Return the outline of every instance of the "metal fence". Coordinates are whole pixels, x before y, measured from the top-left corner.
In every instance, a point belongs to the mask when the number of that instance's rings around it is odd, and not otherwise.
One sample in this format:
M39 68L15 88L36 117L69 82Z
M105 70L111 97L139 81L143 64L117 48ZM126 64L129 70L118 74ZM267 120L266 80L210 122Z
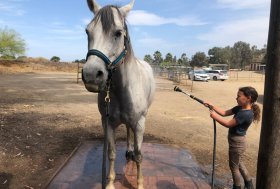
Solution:
M176 68L170 69L157 67L153 67L154 72L155 76L163 77L178 83L184 82L188 82L185 80L189 80L188 76L188 72L191 70L184 68ZM265 70L259 71L249 71L233 70L229 70L228 72L229 80L237 81L240 80L260 81L264 81L265 75Z
M233 81L264 81L265 77L265 73L264 69L263 71L244 71L234 70L230 70L229 72L228 70L229 79Z
M192 90L193 82L188 77L188 72L191 70L188 68L183 67L171 68L167 68L153 67L153 69L155 77L158 77L167 79L173 81L177 86L177 84L180 85L189 86L190 88L190 90Z
M188 73L185 68L168 69L164 68L158 68L160 67L156 68L154 67L153 69L155 76L166 78L175 82L181 83L180 82L183 80L187 80L188 78L188 74L186 73Z

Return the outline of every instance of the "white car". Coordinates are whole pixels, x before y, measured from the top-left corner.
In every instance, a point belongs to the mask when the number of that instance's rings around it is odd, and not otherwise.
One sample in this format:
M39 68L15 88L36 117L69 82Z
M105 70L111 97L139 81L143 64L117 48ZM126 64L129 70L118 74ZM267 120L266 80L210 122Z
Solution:
M189 79L196 81L206 81L210 80L210 78L208 74L203 70L194 70L190 71L188 75Z
M229 77L226 70L206 70L206 72L210 77L211 80L215 80L215 81L219 80L224 81L228 79Z

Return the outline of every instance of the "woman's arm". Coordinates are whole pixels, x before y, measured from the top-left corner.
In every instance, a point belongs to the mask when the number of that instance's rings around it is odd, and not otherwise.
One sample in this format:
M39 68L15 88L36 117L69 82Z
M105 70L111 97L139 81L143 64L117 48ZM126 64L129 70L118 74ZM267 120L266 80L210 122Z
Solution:
M205 101L204 105L215 111L217 113L222 116L228 116L233 115L233 113L231 109L227 110L224 110L219 107L213 105L213 104L206 102Z
M229 120L225 120L216 113L217 112L211 111L210 113L210 117L217 121L219 123L223 126L228 128L235 127L237 124L237 122L235 118L232 119L228 121Z

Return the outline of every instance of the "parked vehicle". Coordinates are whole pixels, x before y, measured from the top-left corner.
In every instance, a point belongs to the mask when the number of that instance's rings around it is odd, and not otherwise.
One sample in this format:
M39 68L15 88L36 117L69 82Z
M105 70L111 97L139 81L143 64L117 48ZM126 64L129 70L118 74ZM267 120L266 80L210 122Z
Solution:
M203 70L193 70L189 72L188 75L189 79L196 81L206 81L210 80L210 78L208 74Z
M205 71L209 76L211 80L215 80L215 81L219 80L224 81L228 79L229 77L226 70L205 70Z

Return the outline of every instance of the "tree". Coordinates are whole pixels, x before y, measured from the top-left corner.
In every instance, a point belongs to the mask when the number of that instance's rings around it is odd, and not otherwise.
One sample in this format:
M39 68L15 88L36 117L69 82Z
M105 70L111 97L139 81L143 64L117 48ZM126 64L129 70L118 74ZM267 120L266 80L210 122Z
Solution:
M173 57L171 53L167 53L165 57L164 62L169 63L167 64L172 64L173 60Z
M192 57L192 61L191 59L190 65L194 67L194 66L199 67L206 66L207 64L207 58L205 53L203 52L198 52L193 56Z
M177 64L182 65L183 63L182 59L180 57L177 61Z
M180 59L182 62L181 63L186 66L188 66L189 62L188 57L187 58L186 53L184 53L180 56L182 57L178 60L178 64Z
M252 61L252 52L250 48L250 45L251 44L240 41L235 43L232 49L232 58L231 62L232 62L231 68L238 68L245 69L245 66L250 64Z
M228 64L229 68L231 63L232 57L232 48L230 46L226 46L226 47L222 49L222 63L224 64Z
M55 62L59 62L60 60L60 58L56 56L53 56L50 60L50 61Z
M78 63L85 63L86 61L86 59L79 59L81 60L77 59L73 62Z
M231 57L231 48L228 46L224 48L217 47L213 47L213 48L208 50L208 54L210 58L209 59L209 64L229 64Z
M252 62L259 62L265 64L266 60L265 62L266 58L266 53L267 49L265 44L264 47L260 49L257 48L257 46L253 45L251 49L252 53Z
M178 57L174 56L172 62L173 64L177 64L177 58Z
M208 50L208 54L210 58L209 59L209 63L212 64L220 64L221 62L221 54L222 48L217 47L213 47L213 48Z
M153 59L152 59L151 55L145 55L144 57L144 61L149 62L147 63L152 64L153 63Z
M2 58L15 58L15 57L20 55L24 55L24 54L26 50L26 46L25 41L21 38L20 34L15 31L16 30L5 28L6 29L1 29L0 27L0 54Z
M280 8L280 0L271 0L271 8L269 30L268 38L266 71L264 97L263 102L263 106L262 125L259 146L258 160L257 167L257 176L256 189L273 189L279 188L280 180L279 158L280 156L280 115L280 83L279 85L280 77L280 29L280 16L279 12Z
M154 58L154 63L158 65L161 65L159 64L163 61L162 57L162 53L161 55L160 51L157 51L153 54Z
M171 53L167 53L163 62L161 63L160 64L161 67L164 67L169 66L173 64L173 57Z

